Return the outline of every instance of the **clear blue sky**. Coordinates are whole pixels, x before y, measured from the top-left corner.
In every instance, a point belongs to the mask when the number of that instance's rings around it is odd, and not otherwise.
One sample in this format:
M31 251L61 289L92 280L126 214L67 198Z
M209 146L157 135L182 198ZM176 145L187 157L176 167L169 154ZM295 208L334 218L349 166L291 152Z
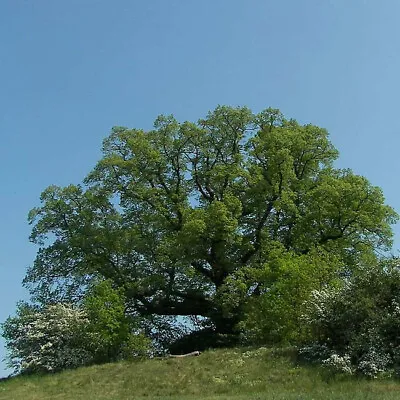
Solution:
M399 165L396 159L400 143L399 95L400 91L400 2L396 0L153 0L146 1L117 0L1 0L0 5L0 223L0 321L14 312L16 301L27 296L21 285L26 268L32 263L36 250L28 241L29 229L26 218L29 209L37 205L41 191L50 184L63 185L80 182L100 156L101 142L113 125L148 128L159 113L173 113L180 119L196 120L218 104L247 105L255 111L271 106L279 108L288 116L325 127L330 131L332 141L341 151L340 166L349 167L383 188L388 203L400 211L400 197L397 181ZM0 358L4 357L3 342L0 342ZM0 376L7 374L0 364Z

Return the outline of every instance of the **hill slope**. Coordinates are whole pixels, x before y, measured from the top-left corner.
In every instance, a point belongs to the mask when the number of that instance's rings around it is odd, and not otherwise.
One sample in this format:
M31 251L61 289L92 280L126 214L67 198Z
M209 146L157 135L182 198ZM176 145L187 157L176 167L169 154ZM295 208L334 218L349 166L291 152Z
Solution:
M178 359L159 359L94 366L47 376L18 377L0 382L0 400L48 400L52 399L73 400L91 400L162 399L179 400L188 399L233 399L238 400L251 399L297 400L304 399L386 399L400 399L400 383L393 380L370 381L348 377L332 377L320 368L298 366L294 362L290 352L262 348L257 350L239 349L208 351L197 357Z

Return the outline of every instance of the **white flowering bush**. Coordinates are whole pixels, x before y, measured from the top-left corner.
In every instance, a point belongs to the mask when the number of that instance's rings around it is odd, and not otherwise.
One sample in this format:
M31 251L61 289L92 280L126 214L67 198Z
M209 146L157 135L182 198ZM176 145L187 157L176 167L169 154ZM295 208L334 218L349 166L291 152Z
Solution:
M374 267L359 271L339 287L327 288L312 292L310 299L306 302L303 320L309 328L313 339L313 343L308 343L300 349L300 354L306 361L317 361L334 370L350 373L355 372L373 378L385 372L398 373L400 364L400 271L395 261L387 262Z
M321 362L324 366L329 368L335 372L340 372L348 374L352 374L353 372L353 368L351 364L351 360L349 355L347 354L343 355L343 356L333 353L326 359Z
M134 325L132 319L125 314L125 300L121 291L114 289L107 280L98 284L89 290L86 298L81 305L65 304L60 304L47 305L40 307L22 303L18 304L16 316L8 318L2 325L2 334L5 340L8 351L8 364L17 373L53 372L95 363L101 363L147 355L150 347L150 342Z
M21 302L17 310L17 316L8 318L2 326L4 336L9 354L9 366L14 368L15 372L43 372L56 371L88 364L92 361L92 356L86 348L88 340L86 329L89 321L85 312L68 304L55 304L39 309Z
M364 354L360 359L358 363L358 371L367 376L371 378L375 378L381 373L385 372L392 363L391 356L379 349L377 350L372 347L369 351Z

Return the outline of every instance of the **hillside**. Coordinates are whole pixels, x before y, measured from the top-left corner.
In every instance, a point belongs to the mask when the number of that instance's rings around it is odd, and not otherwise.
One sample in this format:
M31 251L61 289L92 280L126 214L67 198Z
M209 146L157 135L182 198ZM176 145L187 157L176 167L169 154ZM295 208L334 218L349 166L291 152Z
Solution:
M393 380L379 380L371 381L341 376L331 376L324 369L297 365L290 351L275 350L262 348L256 350L240 349L209 351L195 357L180 359L159 359L94 366L47 376L18 377L0 382L0 400L9 400L86 400L165 399L177 400L188 399L224 399L249 400L262 399L290 400L311 399L383 399L387 400L400 398L400 383Z

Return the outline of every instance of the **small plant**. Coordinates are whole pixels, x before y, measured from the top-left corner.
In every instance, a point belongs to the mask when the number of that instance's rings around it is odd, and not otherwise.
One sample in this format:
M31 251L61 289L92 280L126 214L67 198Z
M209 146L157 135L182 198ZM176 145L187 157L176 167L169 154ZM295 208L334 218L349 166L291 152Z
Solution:
M371 378L376 378L380 374L386 371L392 363L390 355L385 353L381 351L378 351L374 349L370 349L367 353L363 355L358 364L358 371L362 374Z
M353 372L353 368L351 364L351 360L349 355L340 356L340 355L333 353L335 354L331 354L329 358L325 359L322 363L324 366L329 368L335 372L345 373L346 374L350 374L350 376Z
M330 350L326 344L314 343L310 343L309 345L301 347L298 351L298 353L301 359L309 363L322 362L322 360L327 359L330 355Z

